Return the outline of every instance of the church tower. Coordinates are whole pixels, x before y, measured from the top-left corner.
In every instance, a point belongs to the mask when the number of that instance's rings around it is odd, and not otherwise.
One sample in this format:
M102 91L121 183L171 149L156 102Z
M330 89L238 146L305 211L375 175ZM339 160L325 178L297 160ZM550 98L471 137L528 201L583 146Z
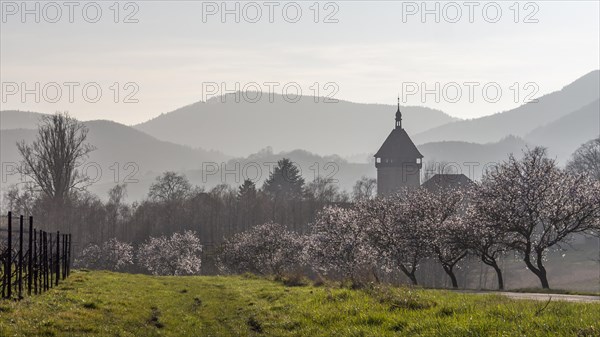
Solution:
M381 147L375 155L375 165L377 169L377 195L384 196L392 194L404 188L415 188L420 186L420 170L422 167L422 160L423 156L418 150L406 132L402 127L402 114L399 107L399 97L398 100L398 107L395 117L395 127L384 142Z

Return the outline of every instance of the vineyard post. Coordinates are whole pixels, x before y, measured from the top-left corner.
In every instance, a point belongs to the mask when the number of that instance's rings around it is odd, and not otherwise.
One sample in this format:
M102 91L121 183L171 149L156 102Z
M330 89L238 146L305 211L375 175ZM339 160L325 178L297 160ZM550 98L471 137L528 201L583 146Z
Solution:
M38 246L37 233L37 229L34 229L33 235L34 235L33 239L34 243L33 248L33 267L34 279L33 277L34 282L33 287L34 285L34 292L37 296L38 292L38 263L37 265L38 258L37 256L38 252L37 248Z
M62 275L62 276L63 281L66 277L66 255L67 257L66 250L66 242L67 234L63 234L62 247L62 254L63 256L61 261Z
M7 298L10 298L12 294L12 212L8 212L8 226L7 231L8 229L7 250L7 260L5 272L5 275L7 275Z
M28 269L27 267L28 275L27 273L28 279L28 295L31 296L32 288L33 274L32 270L33 270L33 236L33 218L31 215L29 218L29 239L28 244L29 242L28 257Z
M48 272L47 263L48 259L47 244L47 232L43 231L43 257L42 261L43 275L43 283L44 285L43 290L46 291L48 290Z
M70 275L71 261L72 243L72 235L70 232L68 235L69 240L68 241L68 256L67 271L67 275Z
M22 296L23 262L23 231L24 219L23 215L20 215L19 230L19 240L18 263L18 299L24 298Z
M60 277L60 233L61 232L57 231L56 238L56 264L55 269L56 273L55 280L55 285L58 286Z
M54 287L54 278L53 257L53 246L52 233L48 233L48 248L47 246L48 254L48 258L47 262L48 264L49 284L49 289Z

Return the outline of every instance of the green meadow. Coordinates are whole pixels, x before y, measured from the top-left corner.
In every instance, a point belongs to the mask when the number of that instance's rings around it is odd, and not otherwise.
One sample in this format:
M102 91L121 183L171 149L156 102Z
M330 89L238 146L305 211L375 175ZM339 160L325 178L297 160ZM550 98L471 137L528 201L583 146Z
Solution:
M0 336L130 336L134 337L171 336L434 336L600 336L600 304L551 301L547 302L509 299L500 295L458 293L450 291L413 288L376 286L354 289L336 284L291 283L247 275L233 276L159 277L145 275L90 271L76 271L61 285L41 295L28 297L20 301L0 301Z

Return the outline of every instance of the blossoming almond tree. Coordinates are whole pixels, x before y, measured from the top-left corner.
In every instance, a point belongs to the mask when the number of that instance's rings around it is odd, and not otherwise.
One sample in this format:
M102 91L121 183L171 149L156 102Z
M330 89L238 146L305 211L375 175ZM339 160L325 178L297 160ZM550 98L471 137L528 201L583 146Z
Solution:
M415 220L416 213L410 211L410 204L407 200L408 192L385 198L378 198L370 200L362 200L357 203L356 208L365 231L368 243L372 248L378 261L384 269L388 270L400 269L409 279L414 286L418 284L416 272L420 262L430 254L428 231Z
M464 219L462 215L456 214L450 216L443 221L434 225L436 226L434 231L436 235L432 236L433 250L443 269L450 278L453 288L458 288L458 282L454 270L460 261L467 256L468 250L463 247L457 239L458 239L464 235L463 226Z
M410 192L407 198L409 205L407 211L413 219L412 221L417 225L430 242L431 250L451 280L453 288L458 288L458 283L454 271L454 269L457 265L467 254L467 250L458 243L457 239L464 235L463 227L464 223L464 208L467 201L465 188L441 188L434 190L429 190L421 187Z
M202 248L200 239L194 231L186 231L182 233L174 233L169 237L164 236L156 237L151 237L138 248L137 258L141 266L145 268L154 275L195 275L200 274Z
M339 273L345 278L353 282L357 281L358 272L365 266L372 266L376 259L375 251L367 244L366 233L356 210L330 206L325 208L319 213L315 222L311 224L304 253L309 264L317 271L326 273L335 272Z
M508 243L508 233L502 230L502 227L496 225L488 220L485 211L486 207L485 202L486 199L477 195L482 192L476 186L467 211L463 229L464 235L457 238L458 244L467 249L474 255L478 256L483 263L493 268L496 272L499 290L504 289L504 284L502 271L499 265L498 259L509 251Z
M88 245L82 252L80 256L76 261L76 265L83 268L104 270L119 271L133 264L133 247L130 243L122 242L114 238L113 238L99 245L93 244Z
M217 258L217 263L221 271L237 273L249 272L266 275L271 275L282 276L284 273L289 272L298 267L301 261L301 255L303 243L301 238L297 233L287 230L285 226L275 223L267 223L255 226L248 230L237 234L225 241Z
M556 166L556 162L546 156L545 149L537 147L525 152L523 158L519 160L512 156L494 170L487 173L483 179L480 193L478 193L480 213L486 222L494 224L507 234L509 247L521 254L526 265L539 279L543 288L550 288L544 263L544 258L549 249L558 248L567 241L572 234L590 232L600 227L600 184L587 175L571 175Z

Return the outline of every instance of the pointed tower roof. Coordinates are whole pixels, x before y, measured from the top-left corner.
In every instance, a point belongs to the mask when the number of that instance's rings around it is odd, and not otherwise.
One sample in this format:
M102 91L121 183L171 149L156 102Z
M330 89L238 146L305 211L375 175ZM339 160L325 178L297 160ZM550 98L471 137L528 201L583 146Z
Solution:
M393 158L407 158L409 159L424 158L403 128L395 128L386 139L383 144L374 156L374 157Z
M390 158L403 158L412 160L418 158L423 158L423 155L419 151L406 132L402 127L401 123L402 117L399 106L399 96L398 99L398 106L395 117L395 127L386 139L383 144L374 156L375 157Z

